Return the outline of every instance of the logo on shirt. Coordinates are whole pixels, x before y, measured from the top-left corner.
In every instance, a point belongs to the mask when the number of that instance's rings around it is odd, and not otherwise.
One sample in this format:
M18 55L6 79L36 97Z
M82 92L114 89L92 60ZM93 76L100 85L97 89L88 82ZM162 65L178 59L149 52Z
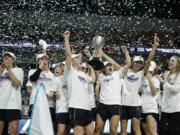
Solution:
M9 73L5 73L4 75L0 77L0 79L1 81L6 80L10 80L10 78L8 74Z
M85 78L81 76L78 76L78 77L81 82L86 83L87 82Z
M139 78L140 77L136 77L133 75L129 76L127 76L128 81L133 82L137 81Z
M103 82L106 83L107 83L113 80L113 77L104 79L103 78Z
M52 79L47 77L45 74L42 74L39 78L39 80L44 81L51 81Z

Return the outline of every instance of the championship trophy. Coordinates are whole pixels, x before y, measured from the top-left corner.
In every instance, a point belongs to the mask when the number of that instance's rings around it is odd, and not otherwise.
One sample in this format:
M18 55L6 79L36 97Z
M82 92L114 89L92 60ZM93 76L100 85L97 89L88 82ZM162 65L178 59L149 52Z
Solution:
M103 68L104 66L104 65L101 59L101 56L98 56L98 51L101 50L105 43L104 37L100 36L95 36L92 41L92 45L93 45L95 50L94 51L92 56L88 62L88 64L92 66L94 70L99 70Z
M43 49L43 53L46 53L46 50L48 46L46 42L47 41L45 41L41 39L40 39L38 43L39 43L39 44L42 48Z
M42 51L40 55L46 55L48 58L49 60L48 64L49 62L49 67L52 67L53 59L52 58L52 54L51 56L50 51L49 53L47 47L48 49L48 45L46 41L42 39L40 39L38 43L39 45L42 49ZM38 55L37 54L37 56L38 56Z

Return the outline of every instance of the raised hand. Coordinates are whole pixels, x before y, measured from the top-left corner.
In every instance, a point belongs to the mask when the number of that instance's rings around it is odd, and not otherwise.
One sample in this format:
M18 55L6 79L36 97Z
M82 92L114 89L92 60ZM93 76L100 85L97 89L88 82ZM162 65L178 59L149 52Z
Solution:
M95 56L98 57L102 57L103 52L100 48L100 50L95 50Z
M125 46L121 46L122 51L125 52L127 51L127 47Z
M64 37L65 39L69 39L70 35L70 30L69 32L68 30L64 32Z
M159 46L160 39L159 38L157 35L157 33L155 33L153 39L154 37L153 42L153 44L157 46Z
M151 80L153 76L152 75L151 73L147 73L146 76L147 79L150 80Z

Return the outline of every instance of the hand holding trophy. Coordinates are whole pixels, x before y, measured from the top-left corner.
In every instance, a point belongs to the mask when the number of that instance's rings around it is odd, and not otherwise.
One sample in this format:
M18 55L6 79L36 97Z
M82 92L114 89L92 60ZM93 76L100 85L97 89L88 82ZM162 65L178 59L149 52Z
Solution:
M95 49L97 50L101 50L105 43L104 37L100 36L95 36L92 41L92 43Z
M43 53L46 53L46 50L48 46L46 42L47 41L45 41L41 39L40 39L38 43L39 43L39 44L43 49Z
M39 43L40 47L42 48L42 52L41 53L36 55L36 60L40 59L41 58L46 57L48 59L48 63L47 63L43 61L42 60L39 64L38 62L39 66L40 69L49 68L47 67L51 66L51 58L50 60L48 54L47 49L48 45L45 40L40 39L38 43Z
M90 65L95 69L93 70L99 70L103 68L104 67L103 63L101 59L101 55L100 53L102 49L103 45L104 47L105 42L104 37L100 36L95 36L92 41L92 43L94 47L95 51L94 49L93 55L90 59L88 63Z

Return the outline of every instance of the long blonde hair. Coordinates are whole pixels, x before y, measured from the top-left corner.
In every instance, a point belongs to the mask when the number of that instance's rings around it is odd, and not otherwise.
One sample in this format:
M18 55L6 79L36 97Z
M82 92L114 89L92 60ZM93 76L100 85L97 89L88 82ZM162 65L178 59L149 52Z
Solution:
M176 59L177 61L176 70L176 77L174 79L175 81L178 76L180 72L180 57L176 55L175 55L171 57L177 58ZM167 78L166 81L172 73L171 71L170 71L167 76Z
M180 71L180 57L175 55L176 56L172 56L175 57L177 60L176 72L179 73Z

